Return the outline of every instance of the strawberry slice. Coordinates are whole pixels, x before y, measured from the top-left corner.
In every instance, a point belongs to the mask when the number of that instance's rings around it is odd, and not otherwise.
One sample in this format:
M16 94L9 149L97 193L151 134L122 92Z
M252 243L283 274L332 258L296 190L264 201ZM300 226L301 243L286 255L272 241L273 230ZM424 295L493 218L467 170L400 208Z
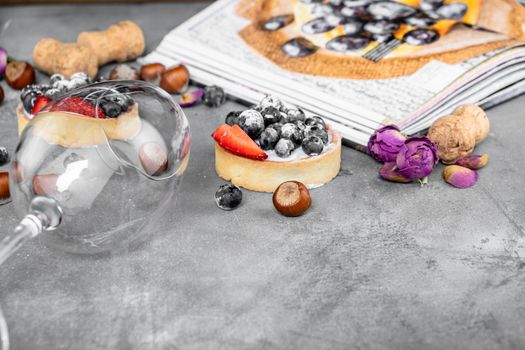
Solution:
M58 102L51 106L50 111L59 111L75 113L94 118L97 117L98 112L98 118L102 119L106 117L103 111L100 107L98 109L91 103L78 96L70 96Z
M212 135L214 139L220 146L236 155L256 160L264 160L269 156L237 125L231 126L224 124L217 129L215 131Z
M35 103L31 111L31 114L34 115L38 113L41 110L49 103L52 101L50 98L42 95L38 95L40 96L37 96Z

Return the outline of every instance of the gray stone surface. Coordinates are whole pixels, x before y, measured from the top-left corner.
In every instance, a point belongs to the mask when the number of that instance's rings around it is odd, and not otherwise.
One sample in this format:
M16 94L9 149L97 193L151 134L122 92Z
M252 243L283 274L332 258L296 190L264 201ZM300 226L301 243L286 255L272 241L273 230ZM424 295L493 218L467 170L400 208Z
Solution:
M391 184L377 178L378 164L365 155L345 147L341 175L328 185L312 191L314 205L305 216L293 219L281 217L272 207L270 195L244 191L245 201L237 211L225 212L216 208L212 195L223 181L215 176L211 132L235 105L230 102L217 110L201 106L186 110L193 130L192 159L176 202L158 225L158 236L140 248L103 257L86 257L70 255L47 248L36 238L0 267L0 302L10 327L12 349L523 349L525 345L525 289L524 256L525 162L523 142L525 96L488 111L493 126L489 137L476 150L490 153L490 165L481 171L479 183L472 189L456 190L441 180L441 165L432 173L429 186ZM73 41L78 31L100 29L120 19L133 18L145 29L149 49L153 49L169 29L207 5L199 3L91 6L9 7L0 8L0 21L13 20L0 43L15 57L29 59L33 45L44 35ZM8 99L0 108L0 143L13 151L16 144L15 93L7 88ZM2 232L14 227L17 221L11 205L0 206Z

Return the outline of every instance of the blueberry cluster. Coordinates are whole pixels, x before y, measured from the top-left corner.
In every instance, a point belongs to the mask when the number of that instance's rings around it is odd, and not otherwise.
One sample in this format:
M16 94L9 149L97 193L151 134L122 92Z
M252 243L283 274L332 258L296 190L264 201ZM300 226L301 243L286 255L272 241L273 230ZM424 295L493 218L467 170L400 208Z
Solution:
M285 158L290 156L295 149L301 147L306 154L311 155L316 155L321 154L329 139L324 120L319 116L307 117L301 109L293 108L288 108L278 99L273 96L267 96L257 105L253 106L249 109L244 111L233 111L228 114L225 121L229 125L238 125L264 150L274 150L279 157Z
M49 84L31 85L26 86L22 91L20 98L25 111L30 113L38 96L45 96L54 99L61 94L92 82L90 78L85 73L80 72L73 74L69 80L60 74L55 74L50 77Z
M381 43L388 41L393 38L393 34L403 23L416 28L407 33L404 38L407 43L414 46L427 45L439 39L439 34L431 28L439 19L461 20L468 10L468 6L463 2L455 1L445 3L444 0L421 0L418 7L411 6L394 1L382 0L299 0L302 2L311 5L311 13L316 17L301 26L302 32L308 35L314 35L330 31L339 25L342 30L343 34L330 40L326 45L327 49L339 52L346 52L364 48L372 41ZM294 38L283 45L282 50L291 57L303 57L316 51L316 46L304 38ZM274 26L276 31L285 25ZM273 23L277 19L271 18L268 22Z

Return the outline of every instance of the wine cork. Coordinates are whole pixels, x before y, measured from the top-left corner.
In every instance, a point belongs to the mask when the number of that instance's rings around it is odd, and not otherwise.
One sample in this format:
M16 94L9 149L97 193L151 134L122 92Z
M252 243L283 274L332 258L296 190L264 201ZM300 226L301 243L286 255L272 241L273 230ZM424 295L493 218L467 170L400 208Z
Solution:
M37 68L50 75L57 73L63 74L67 78L77 72L84 72L94 79L98 71L98 62L97 58L89 48L78 44L63 43L55 39L49 38L44 38L36 45L33 51L33 60Z
M108 27L107 30L98 32L84 32L80 33L77 39L77 43L84 46L90 47L92 51L96 53L99 66L112 61L124 62L138 57L143 54L145 47L144 36L140 27L132 21L123 21Z

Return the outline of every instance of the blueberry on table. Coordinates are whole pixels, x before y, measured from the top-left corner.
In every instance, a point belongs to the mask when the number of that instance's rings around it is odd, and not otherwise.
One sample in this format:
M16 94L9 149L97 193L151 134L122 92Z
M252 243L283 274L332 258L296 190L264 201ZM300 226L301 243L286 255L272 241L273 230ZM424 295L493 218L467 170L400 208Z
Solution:
M278 156L282 158L286 158L289 157L295 148L295 144L290 140L289 139L281 138L277 143L275 146L275 152Z
M253 139L258 138L263 131L265 127L264 119L259 111L253 110L245 110L240 114L239 119L239 126Z
M221 185L215 194L215 200L217 205L220 209L227 210L232 210L238 207L242 200L242 191L236 186L232 184L225 184Z
M206 106L213 107L218 107L222 105L226 100L226 94L223 89L217 86L206 86L204 90L204 92L203 101Z
M303 151L308 155L312 156L321 154L324 148L324 144L322 140L318 136L312 135L306 137L303 141L302 146Z
M2 166L8 163L9 161L9 154L6 148L4 147L0 147L0 166Z
M232 126L238 124L239 124L239 117L242 112L243 111L232 111L230 112L229 112L225 119L225 123L228 125Z

